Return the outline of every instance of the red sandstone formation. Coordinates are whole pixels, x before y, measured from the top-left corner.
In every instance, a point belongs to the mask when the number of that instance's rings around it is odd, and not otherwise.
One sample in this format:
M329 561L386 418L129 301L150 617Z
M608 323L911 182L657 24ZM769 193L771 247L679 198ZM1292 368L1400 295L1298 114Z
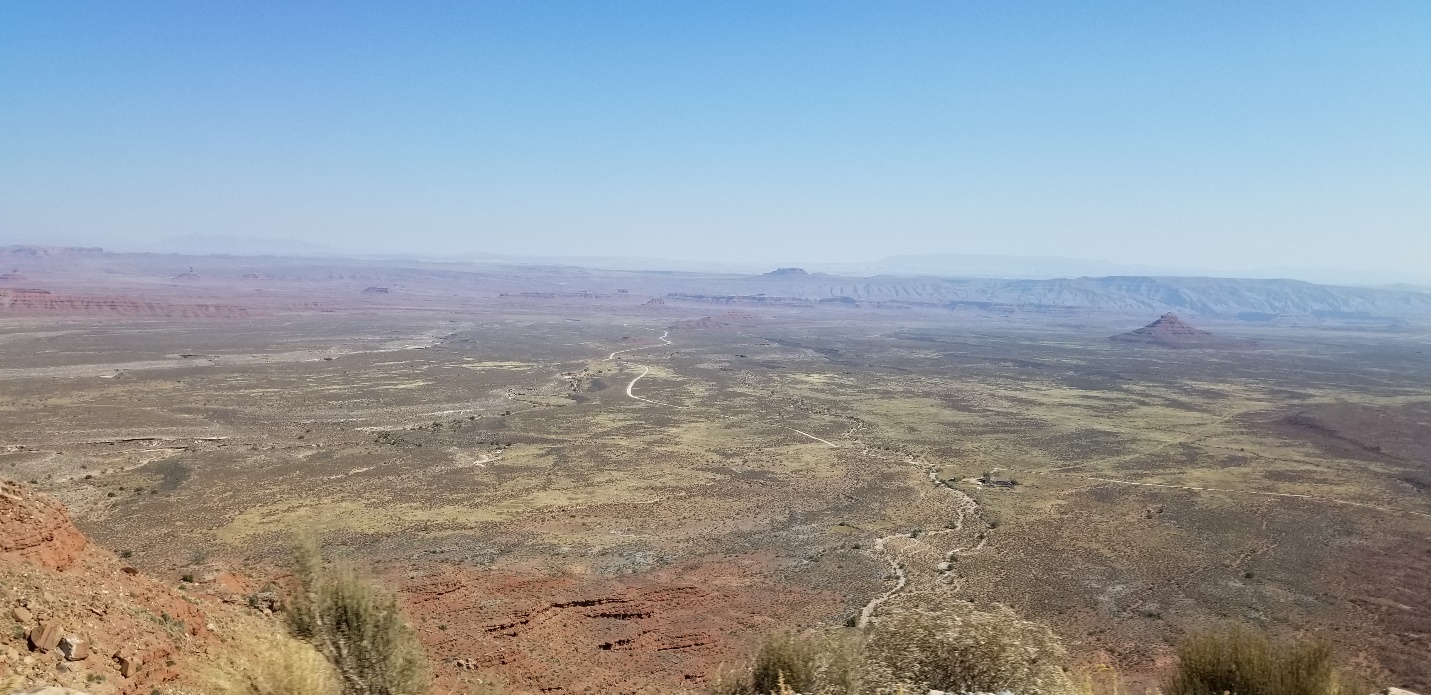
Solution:
M48 569L66 570L74 563L86 547L86 539L73 525L63 506L47 496L34 493L14 481L0 480L0 557L16 557Z
M1209 332L1195 328L1182 321L1176 314L1169 312L1148 325L1133 331L1110 337L1113 341L1142 343L1168 347L1207 347L1233 342L1223 340Z
M92 297L55 294L46 290L30 289L0 289L0 316L15 315L28 316L53 314L155 318L240 318L250 316L250 310L238 306L218 304L183 304L147 301L124 297Z
M32 650L39 653L30 659L0 661L0 676L18 676L22 683L54 683L77 688L104 682L103 692L119 695L146 695L181 677L187 664L196 664L213 645L208 627L210 617L193 599L123 566L113 554L87 543L58 502L15 481L0 479L0 583L4 614L0 619L16 621L18 631L0 633L0 655ZM63 662L84 662L83 666L57 667ZM100 680L86 680L87 674Z

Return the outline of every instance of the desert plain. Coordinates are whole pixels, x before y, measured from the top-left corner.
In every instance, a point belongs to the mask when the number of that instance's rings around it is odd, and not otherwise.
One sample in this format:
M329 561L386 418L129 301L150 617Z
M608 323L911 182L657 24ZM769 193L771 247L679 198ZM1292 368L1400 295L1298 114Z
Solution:
M496 679L511 692L666 692L697 689L773 629L863 622L891 595L1003 605L1050 626L1088 667L1111 666L1134 685L1156 673L1181 634L1219 620L1255 624L1279 634L1324 634L1366 679L1431 688L1431 322L1416 292L1383 300L1406 311L1112 304L931 296L930 282L827 278L792 272L750 277L536 266L118 254L79 250L11 251L0 287L0 472L60 499L88 538L166 581L252 592L283 578L286 547L304 533L393 586L420 633L442 690L466 693ZM1171 310L1213 339L1114 340Z

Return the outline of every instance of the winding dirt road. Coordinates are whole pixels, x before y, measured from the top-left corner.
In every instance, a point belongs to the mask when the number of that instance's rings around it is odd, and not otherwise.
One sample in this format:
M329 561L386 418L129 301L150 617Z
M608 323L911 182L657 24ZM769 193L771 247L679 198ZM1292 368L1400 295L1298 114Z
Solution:
M935 550L927 541L916 537L911 531L881 537L876 539L870 552L881 557L888 563L896 583L893 587L866 603L861 609L856 623L863 628L882 604L908 588L911 576L905 562L905 553L894 552L888 546L893 540L912 547L914 553ZM904 454L903 463L921 469L932 485L952 495L957 518L949 528L924 534L924 539L963 531L968 516L977 515L979 506L975 500L963 492L950 487L938 477L935 467L911 454ZM643 370L628 382L625 396L643 402L673 408L685 407L635 395L634 389L637 383L652 372L649 366L635 364ZM881 459L886 457L854 435L865 424L856 420L857 424L843 435L854 446L860 447L860 456ZM984 547L988 539L986 534L981 534L979 542L974 546L952 549L943 554L950 559L957 554L976 551ZM839 444L792 427L782 428L833 448L842 448ZM611 361L621 354L661 346L651 345L611 352L606 359ZM671 345L668 329L659 337L664 346ZM739 419L731 416L716 416L733 421ZM931 566L930 572L940 572Z
M650 371L650 367L642 366L643 372L631 380L626 387L626 395L631 398L636 400L668 407L679 408L680 406L670 404L638 396L633 393L634 386L639 380L647 375Z
M672 343L667 337L670 331L666 330L658 339L662 341L664 345L650 345L614 351L605 359L609 360L614 360L617 355L630 352L671 345Z

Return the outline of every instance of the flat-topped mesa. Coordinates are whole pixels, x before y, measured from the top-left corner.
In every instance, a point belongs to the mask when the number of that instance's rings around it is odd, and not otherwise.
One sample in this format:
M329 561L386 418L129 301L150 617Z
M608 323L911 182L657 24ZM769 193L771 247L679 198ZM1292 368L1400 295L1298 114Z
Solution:
M1110 337L1113 341L1143 343L1171 347L1204 347L1231 343L1236 341L1226 341L1211 333L1189 325L1174 313L1168 312L1153 322L1139 329Z
M775 270L762 274L767 277L779 277L802 276L809 276L808 272L801 268L795 267L788 267L784 268L778 268Z
M670 325L669 329L723 329L759 326L760 318L756 315L740 311L730 311L697 319L679 320Z

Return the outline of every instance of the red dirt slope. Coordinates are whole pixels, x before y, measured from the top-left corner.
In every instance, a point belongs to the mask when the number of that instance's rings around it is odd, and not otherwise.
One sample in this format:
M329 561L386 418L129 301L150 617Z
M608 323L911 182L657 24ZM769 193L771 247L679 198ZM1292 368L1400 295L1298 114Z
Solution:
M672 692L684 686L698 688L722 663L733 666L771 627L817 620L839 609L841 597L780 584L764 577L764 558L741 557L690 563L649 575L622 577L572 576L547 577L458 568L403 589L407 613L417 622L437 679L436 691L466 692L477 679L501 678L511 693L545 692L596 693Z
M0 479L0 628L0 693L27 686L60 684L96 695L137 695L160 691L168 684L190 680L224 650L221 635L267 633L274 627L245 608L203 602L204 596L171 588L126 566L110 552L86 543L58 502L19 483ZM54 642L67 635L82 641L88 656L71 661ZM123 669L117 653L130 660L132 670Z
M0 558L17 558L50 570L65 570L75 563L86 548L86 540L72 524L63 506L49 497L28 493L22 484L8 480L0 480Z

